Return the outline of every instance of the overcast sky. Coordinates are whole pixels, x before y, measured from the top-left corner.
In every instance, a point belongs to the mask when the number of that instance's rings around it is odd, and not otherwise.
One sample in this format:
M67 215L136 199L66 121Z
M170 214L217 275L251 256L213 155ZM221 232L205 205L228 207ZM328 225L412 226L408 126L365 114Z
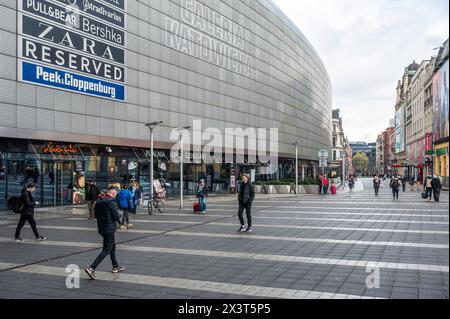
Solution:
M389 119L394 118L395 88L404 71L405 67L415 60L419 63L437 52L432 50L439 46L448 38L449 14L449 4L447 0L273 0L291 19L300 29L310 41L324 61L332 81L333 89L333 108L341 108L345 133L351 141L361 141L374 142L379 134L388 127Z

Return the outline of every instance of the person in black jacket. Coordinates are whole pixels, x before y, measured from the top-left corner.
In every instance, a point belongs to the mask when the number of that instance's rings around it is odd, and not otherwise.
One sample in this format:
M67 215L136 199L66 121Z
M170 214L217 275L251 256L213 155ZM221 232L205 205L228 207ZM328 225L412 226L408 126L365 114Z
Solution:
M239 208L238 215L241 226L237 232L253 232L252 226L251 211L251 207L255 197L255 192L254 187L251 183L249 174L245 174L242 178L242 182L239 191L238 199L239 203ZM246 211L247 219L248 223L248 227L246 229L243 215L244 208Z
M40 235L37 229L36 224L34 217L34 207L39 204L39 202L35 202L32 193L36 190L35 185L32 183L27 185L27 187L22 190L21 200L23 207L20 213L21 216L15 232L15 240L21 242L24 240L20 236L21 231L26 221L28 221L37 240L42 241L46 240L46 238L41 236Z
M91 220L95 219L95 215L94 208L95 204L99 197L100 193L100 191L94 181L89 181L86 191L86 200L90 217L89 216L89 220Z
M439 202L440 200L440 193L442 188L442 184L440 178L436 175L434 175L432 180L431 183L432 188L433 192L433 195L435 202Z
M99 233L103 238L103 248L101 252L92 264L84 270L92 280L96 279L95 274L95 270L107 255L110 255L113 267L112 272L117 273L122 271L126 268L118 264L116 257L116 246L115 241L116 223L120 221L121 217L115 202L115 198L117 194L117 189L114 187L110 187L106 195L105 195L98 200L95 206L95 211Z

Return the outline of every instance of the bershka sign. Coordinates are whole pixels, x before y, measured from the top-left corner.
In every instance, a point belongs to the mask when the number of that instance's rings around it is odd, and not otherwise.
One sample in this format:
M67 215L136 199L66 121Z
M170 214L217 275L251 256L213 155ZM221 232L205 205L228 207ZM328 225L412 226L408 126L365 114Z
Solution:
M73 49L108 60L122 64L126 63L125 62L124 50L101 41L95 40L88 36L69 31L58 26L54 26L47 22L43 22L28 16L20 15L19 25L22 29L18 32L28 36L40 39L69 49Z
M124 32L118 29L97 21L81 14L77 14L73 11L73 7L68 6L64 7L48 2L45 0L22 0L20 3L23 11L27 12L60 24L72 27L74 29L78 30L95 37L112 42L113 43L121 46L125 46L125 36Z
M125 29L126 23L125 0L18 0L18 80L29 83L44 86L121 101L125 101L125 88L124 84L126 76L125 60Z

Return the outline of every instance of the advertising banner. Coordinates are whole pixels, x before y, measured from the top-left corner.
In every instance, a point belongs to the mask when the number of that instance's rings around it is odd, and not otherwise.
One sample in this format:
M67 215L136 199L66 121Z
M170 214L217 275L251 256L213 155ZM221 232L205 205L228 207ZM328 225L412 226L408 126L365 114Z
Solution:
M395 151L396 153L400 153L405 151L405 127L404 123L405 117L405 108L403 104L398 110L396 113L395 122Z
M447 60L433 77L433 85L434 107L434 140L439 141L444 138L449 136L449 61Z
M18 64L19 76L19 81L51 87L95 96L124 101L125 97L124 90L124 86L113 83L84 76L49 67L39 65L25 61L19 60Z
M125 101L125 84L126 79L125 54L125 31L126 23L125 0L18 0L18 33L17 42L18 64L18 81L104 98L120 101Z

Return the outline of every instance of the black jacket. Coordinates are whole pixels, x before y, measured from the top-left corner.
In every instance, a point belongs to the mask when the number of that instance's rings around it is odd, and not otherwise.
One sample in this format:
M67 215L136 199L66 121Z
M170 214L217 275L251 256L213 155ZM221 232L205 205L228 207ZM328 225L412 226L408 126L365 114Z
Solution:
M92 186L88 185L87 188L86 196L86 200L90 200L94 201L98 200L99 194L100 196L100 191L98 187L95 185Z
M202 186L199 185L197 188L197 192L196 196L197 198L202 197L208 197L208 187L206 185L202 187Z
M238 197L239 203L244 204L252 203L255 197L255 190L253 185L249 182L247 183L241 183Z
M33 197L31 193L25 189L22 192L21 196L21 200L24 205L24 206L21 212L22 215L34 215L34 208L36 204Z
M436 191L441 190L442 186L441 182L439 178L433 178L431 182L432 188Z
M121 216L120 215L114 199L112 198L103 198L98 200L95 206L95 215L97 219L98 230L99 234L103 235L112 234L116 232L116 222L120 220Z

